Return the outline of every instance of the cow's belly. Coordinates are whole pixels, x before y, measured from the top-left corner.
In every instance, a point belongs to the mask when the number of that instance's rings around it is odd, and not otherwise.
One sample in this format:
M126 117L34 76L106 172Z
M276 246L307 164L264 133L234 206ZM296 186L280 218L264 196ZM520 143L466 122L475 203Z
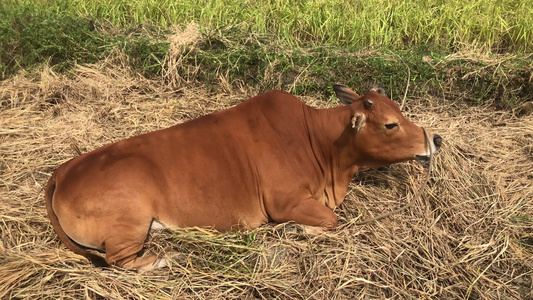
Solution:
M242 228L255 228L267 222L268 218L263 203L260 180L245 154L236 155L237 150L220 146L216 154L211 153L213 148L203 147L198 147L192 152L179 149L168 155L169 159L162 161L155 161L156 168L161 171L166 183L160 186L164 191L164 199L156 199L156 218L169 227L191 227L196 226L214 228L221 231Z
M213 228L220 231L247 229L251 229L256 228L268 222L268 217L261 206L260 200L255 197L247 197L237 196L235 197L227 197L200 199L182 198L178 198L159 203L154 218L165 226L170 227L184 228L189 227L198 227Z

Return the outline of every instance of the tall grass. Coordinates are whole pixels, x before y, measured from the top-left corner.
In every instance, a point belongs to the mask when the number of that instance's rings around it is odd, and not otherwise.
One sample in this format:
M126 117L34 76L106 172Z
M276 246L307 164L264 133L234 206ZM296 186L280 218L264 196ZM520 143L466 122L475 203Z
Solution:
M64 9L74 14L96 19L104 19L120 26L129 26L134 24L149 23L164 27L196 22L205 28L217 28L230 26L262 34L270 34L292 45L313 44L330 44L336 46L361 48L366 47L388 47L396 49L404 49L413 45L432 43L454 49L472 47L496 51L533 51L533 7L529 0L404 0L313 0L309 1L269 0L186 0L179 1L163 0L45 0L46 5ZM23 0L6 0L12 3L19 3Z
M196 22L205 28L235 26L244 30L264 34L271 34L292 45L325 43L345 47L389 47L400 49L419 44L434 43L451 48L478 47L500 51L525 51L532 50L533 38L533 7L529 0L505 0L501 1L483 0L430 0L426 1L416 0L399 1L395 0L323 0L301 1L275 0L185 0L181 1L159 0L45 0L41 1L15 0L3 0L2 10L24 5L51 9L59 12L96 19L103 19L119 26L128 26L145 23L166 27Z
M506 0L500 1L478 0L423 1L417 0L396 1L388 0L351 1L225 0L183 0L179 1L161 0L0 0L0 81L23 69L29 70L45 62L59 72L77 64L92 63L117 50L126 54L131 65L140 73L148 77L161 75L163 58L167 57L169 46L168 33L181 32L173 26L184 28L191 23L199 24L198 43L187 52L176 55L176 67L191 80L210 86L243 84L263 90L274 88L286 89L295 94L323 94L329 98L332 83L342 82L353 86L365 86L367 81L387 83L394 95L402 94L408 80L421 84L415 95L430 91L434 94L444 94L443 80L457 83L450 89L472 103L496 103L498 107L508 108L531 100L530 75L531 55L516 53L522 51L533 51L533 7L525 0ZM519 57L488 66L465 59L441 61L456 50L465 50L506 52L508 57ZM356 50L380 49L376 55L352 55Z
M77 15L73 12L68 1L12 1L8 0L0 2L0 81L21 69L30 70L33 66L46 63L59 71L68 69L77 63L93 63L100 59L110 51L117 48L129 55L131 60L135 60L139 71L143 73L157 73L160 69L159 62L166 53L169 43L161 42L153 37L159 33L157 29L150 30L150 32L132 35L125 31L115 35L103 32L100 28L100 22L89 17Z

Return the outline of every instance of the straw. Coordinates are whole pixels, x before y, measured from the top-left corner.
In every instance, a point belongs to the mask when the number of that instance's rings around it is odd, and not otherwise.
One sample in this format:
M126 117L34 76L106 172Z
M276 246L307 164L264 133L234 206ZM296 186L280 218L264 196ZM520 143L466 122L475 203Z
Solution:
M533 118L529 115L516 116L510 111L497 111L490 107L472 107L456 104L452 107L438 99L412 99L405 104L410 108L408 118L444 137L443 148L432 158L433 170L423 193L417 198L413 192L424 179L424 168L415 162L398 164L389 167L359 172L352 182L343 205L335 211L339 219L339 230L315 236L306 235L298 224L270 224L248 232L219 233L202 228L157 231L147 243L150 249L169 259L172 266L141 275L117 268L98 269L60 244L47 219L43 198L44 187L53 170L66 160L110 142L180 123L186 120L230 107L253 95L239 93L215 94L181 76L167 80L148 80L129 70L119 54L98 65L79 66L69 76L56 74L45 67L37 77L23 74L0 83L0 299L131 299L366 299L370 298L503 299L528 299L532 298L533 256ZM364 225L356 223L394 210L412 201L408 209ZM311 106L324 107L335 102L308 97L301 97Z

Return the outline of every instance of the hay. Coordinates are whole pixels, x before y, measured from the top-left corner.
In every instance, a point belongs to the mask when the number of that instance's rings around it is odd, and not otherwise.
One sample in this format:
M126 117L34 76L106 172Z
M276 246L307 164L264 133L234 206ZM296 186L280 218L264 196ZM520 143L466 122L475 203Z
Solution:
M55 167L74 156L110 142L168 126L233 105L252 95L207 93L202 87L189 86L178 78L163 83L142 78L129 70L118 56L98 66L80 66L68 77L44 69L37 78L24 74L0 83L0 237L0 298L133 299L270 299L275 298L320 299L412 298L527 299L533 298L533 174L533 118L529 115L517 117L510 112L496 111L487 107L438 106L426 107L421 99L410 103L409 118L445 137L443 149L435 158L430 184L415 205L406 211L364 226L355 223L398 208L413 199L413 194L425 175L423 168L413 162L357 173L344 203L337 211L340 227L338 231L309 237L295 224L270 224L250 232L221 234L207 230L188 229L157 232L149 242L153 249L172 260L172 267L141 275L116 268L98 269L60 244L47 219L43 199L44 185ZM305 96L305 101L315 106L325 106L324 102Z

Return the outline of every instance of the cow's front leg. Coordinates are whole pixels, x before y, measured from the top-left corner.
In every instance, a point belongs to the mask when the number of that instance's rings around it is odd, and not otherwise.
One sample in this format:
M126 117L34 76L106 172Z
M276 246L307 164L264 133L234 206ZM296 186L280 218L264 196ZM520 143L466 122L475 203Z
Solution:
M314 199L310 198L306 198L302 199L291 199L287 201L275 203L273 208L269 209L269 215L273 221L280 223L292 221L304 225L304 230L308 233L320 233L323 229L328 230L334 230L337 226L338 221L334 212Z

